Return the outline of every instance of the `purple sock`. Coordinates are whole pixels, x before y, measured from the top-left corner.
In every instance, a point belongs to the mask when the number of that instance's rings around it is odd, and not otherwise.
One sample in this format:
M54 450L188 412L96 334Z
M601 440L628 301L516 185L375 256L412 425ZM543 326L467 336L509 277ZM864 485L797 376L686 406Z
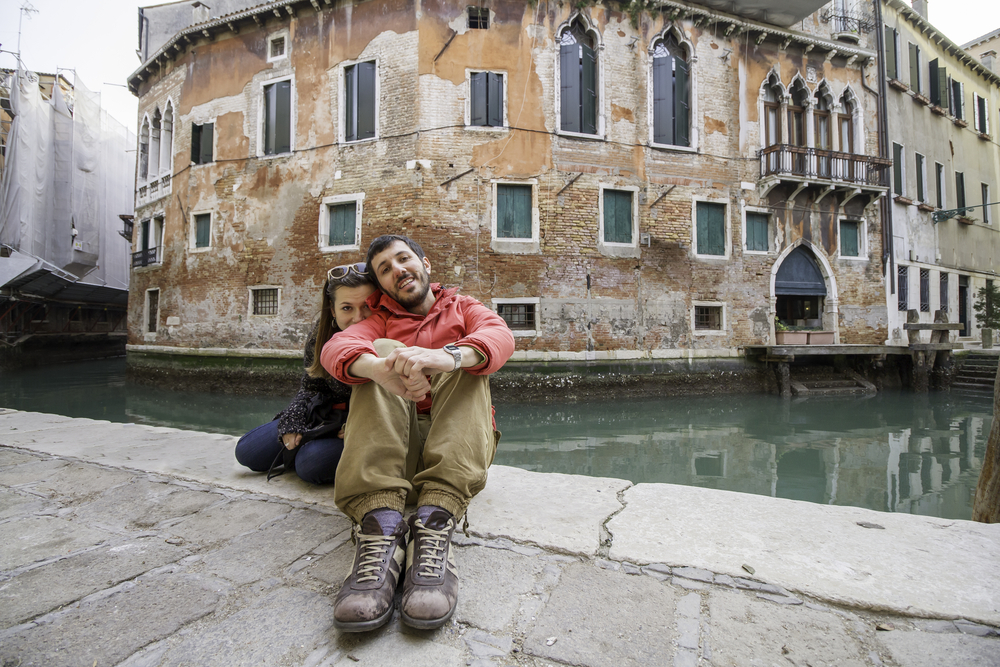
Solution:
M382 531L383 535L392 535L397 525L402 519L402 514L395 510L387 508L381 508L369 512L366 517L370 516L376 519Z
M431 514L435 511L439 510L444 512L448 512L441 507L429 505L423 505L418 507L415 513L419 520L426 525Z

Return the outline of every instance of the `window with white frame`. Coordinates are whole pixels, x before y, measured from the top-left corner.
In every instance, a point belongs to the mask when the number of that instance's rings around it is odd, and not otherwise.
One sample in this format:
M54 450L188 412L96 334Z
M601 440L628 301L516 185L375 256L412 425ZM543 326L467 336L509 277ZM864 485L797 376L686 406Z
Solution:
M727 207L725 203L708 201L695 201L694 210L694 247L696 256L709 257L727 257Z
M489 19L490 13L487 7L469 6L467 9L467 25L468 29L489 29Z
M272 62L283 59L288 58L289 36L289 31L286 29L268 37L268 43L267 58L268 62Z
M860 220L845 219L840 221L839 228L840 254L840 258L853 258L855 259L864 257L864 249L863 245L864 237L864 223Z
M212 229L212 216L211 212L196 212L191 214L191 224L189 238L189 247L193 250L206 250L211 247Z
M514 336L536 336L539 329L539 298L515 298L509 299L495 298L491 301L497 313L504 319Z
M521 253L533 253L539 250L539 217L537 196L537 182L533 179L528 181L493 181L492 246L496 252Z
M281 289L277 286L265 285L249 287L250 298L249 311L250 316L277 316L279 311Z
M770 249L770 214L767 210L745 209L744 214L744 250L748 253L767 253Z
M192 137L191 162L195 164L207 164L213 162L214 128L214 123L205 123L203 124L192 124Z
M941 209L945 208L946 192L946 186L944 165L940 163L935 163L936 193L936 208Z
M559 36L559 74L560 78L559 91L560 130L564 132L594 135L600 134L599 93L599 73L598 48L594 38L588 31L584 20L578 16Z
M320 250L326 252L335 251L358 250L360 246L361 228L364 193L349 194L328 196L323 198L321 203L319 225L319 244Z
M635 209L634 205L635 191L631 190L621 190L610 188L602 188L602 197L601 227L600 238L604 244L614 244L633 245L635 241Z
M919 94L922 90L920 76L920 61L921 59L919 46L909 42L909 84L911 89Z
M949 97L950 107L955 118L962 120L965 118L964 97L964 84L949 77Z
M505 126L506 110L505 82L506 74L502 72L472 71L468 72L469 90L467 113L467 125L478 127L486 127L497 128Z
M158 328L159 304L160 288L146 289L145 296L145 313L144 321L146 333L156 333Z
M718 334L725 333L726 324L725 317L725 309L724 304L716 302L707 302L695 301L692 306L691 313L692 330L697 335Z
M897 196L905 196L905 180L903 162L904 150L902 145L893 142L893 194Z
M917 193L917 201L923 203L927 201L926 182L926 161L924 156L919 153L915 153L915 160L916 172L915 170Z
M671 32L654 43L652 54L652 84L653 96L652 119L653 143L663 145L690 146L690 71L689 58L686 47L679 42L675 34Z
M343 69L344 77L343 102L343 141L352 142L375 138L377 134L378 97L377 92L377 62L373 60L345 65Z
M974 93L974 125L977 132L984 135L989 135L989 111L986 99Z
M885 50L885 55L886 75L891 79L899 79L898 65L899 63L899 49L898 32L893 28L885 25L884 30L885 38L884 42Z
M172 102L168 100L161 120L160 141L160 156L159 175L170 175L172 172L172 160L173 156L172 149L172 133L174 114Z
M293 84L291 77L271 82L264 83L262 87L262 100L261 155L275 155L292 152L292 129L293 125L292 110L292 94Z

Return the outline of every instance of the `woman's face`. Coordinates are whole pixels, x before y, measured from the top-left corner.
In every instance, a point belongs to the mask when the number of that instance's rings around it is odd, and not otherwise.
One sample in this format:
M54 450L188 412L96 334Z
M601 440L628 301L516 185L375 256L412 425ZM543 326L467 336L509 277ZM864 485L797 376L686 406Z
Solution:
M370 309L365 302L370 294L375 291L375 287L371 285L363 285L355 287L338 287L335 292L335 298L333 308L333 314L338 327L342 330L367 318L372 314Z

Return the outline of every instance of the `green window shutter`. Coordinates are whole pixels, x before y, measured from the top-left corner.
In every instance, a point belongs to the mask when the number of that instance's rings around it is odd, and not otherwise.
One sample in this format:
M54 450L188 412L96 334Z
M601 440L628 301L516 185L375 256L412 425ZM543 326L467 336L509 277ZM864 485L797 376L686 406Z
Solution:
M924 157L919 154L915 154L915 160L916 166L915 177L917 189L917 202L925 202L924 182Z
M855 257L859 255L859 223L855 221L842 221L840 227L840 256Z
M689 64L678 58L674 58L675 79L674 96L674 144L686 147L690 145L689 132L689 120L690 116L689 109Z
M145 252L150 248L150 220L144 220L141 224L141 250Z
M211 123L201 126L200 141L200 163L203 164L211 163L213 160L213 146L214 124Z
M896 51L896 33L895 29L885 26L884 34L885 58L887 76L894 79L898 78Z
M356 123L357 115L357 66L353 65L345 68L345 141L355 141L357 138L357 127Z
M633 243L632 234L632 193L628 191L604 190L604 242L629 244Z
M507 185L497 184L497 238L532 240L532 191L530 185Z
M702 202L698 202L697 209L696 232L697 236L697 253L704 255L725 255L725 205Z
M269 155L275 153L275 122L276 110L275 106L276 98L275 84L264 86L264 153Z
M329 206L329 225L328 246L347 246L356 244L356 215L357 207L355 201L342 204L333 205Z
M920 91L919 70L919 48L916 44L909 43L909 82L910 86L913 90L918 92Z
M940 83L938 66L939 60L935 59L929 62L928 70L929 76L929 97L932 104L940 106Z
M673 56L653 58L653 77L654 99L653 109L654 121L654 142L661 144L673 144L673 128L674 124L673 111L673 79L672 74Z
M948 80L947 71L945 67L939 66L937 70L938 101L938 105L945 109L949 109Z
M966 208L964 173L960 172L956 172L956 208Z
M894 183L893 192L897 195L903 195L902 150L903 152L903 147L894 143L893 146L893 175Z
M472 126L482 126L487 124L487 73L483 72L477 72L470 75L470 121Z
M768 215L760 213L746 212L746 236L747 250L766 252L768 249Z
M582 66L581 70L582 78L581 86L582 126L582 132L589 134L597 134L598 105L597 90L597 64L596 53L587 46L580 45Z
M197 214L195 217L196 237L195 248L206 248L210 246L210 224L211 218L210 214Z
M580 95L580 59L579 52L580 46L576 44L562 44L560 48L560 102L561 130L569 132L581 132Z
M197 164L201 163L200 159L201 155L201 134L202 126L194 124L192 126L192 138L191 161Z
M503 75L496 73L489 73L487 79L487 102L486 121L489 126L496 127L501 127L504 125L503 112L503 101L504 97L503 88Z
M375 137L376 113L375 79L376 71L374 62L364 62L357 65L359 71L357 79L358 83L357 126L357 140L366 139Z
M291 119L290 81L282 81L275 84L276 92L276 122L275 143L274 145L276 153L285 153L290 151Z

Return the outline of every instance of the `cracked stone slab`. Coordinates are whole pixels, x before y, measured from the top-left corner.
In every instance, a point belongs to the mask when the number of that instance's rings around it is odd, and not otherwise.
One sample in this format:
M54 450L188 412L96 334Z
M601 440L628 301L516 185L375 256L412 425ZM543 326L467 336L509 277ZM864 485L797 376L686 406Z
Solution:
M637 577L598 568L589 563L579 563L566 566L557 586L524 640L524 651L530 655L585 667L666 665L674 653L673 638L676 597L674 590L650 577Z
M258 529L265 523L290 512L290 506L279 503L238 499L202 510L163 530L163 532L182 538L186 541L203 545L221 542Z
M203 491L194 491L175 484L136 479L132 483L109 490L97 499L74 509L73 516L77 519L123 530L149 529L164 521L186 517L221 501L223 496Z
M62 556L99 544L112 537L110 533L75 524L60 518L48 516L39 516L10 521L0 524L0 571L9 570L41 560Z
M986 524L913 515L875 512L867 509L816 504L748 494L664 484L639 484L625 491L626 508L607 523L613 538L609 558L639 563L661 562L698 568L738 577L745 563L756 569L755 577L790 590L849 606L886 609L904 614L962 618L1000 626L1000 571L994 566L1000 559L1000 524ZM884 525L884 530L869 530L858 524Z
M920 632L895 632L879 633L877 640L887 648L893 659L901 667L939 667L942 663L943 656L947 656L948 664L966 667L1000 667L1000 639L958 634L931 634Z
M445 632L447 628L433 632L414 634L395 632L389 629L397 624L393 622L387 627L379 631L351 635L339 634L337 644L343 656L334 663L335 667L355 667L361 665L404 665L408 667L466 667L467 661L463 651L435 640Z
M487 537L501 537L557 551L592 556L596 555L601 541L601 528L606 519L622 507L616 495L632 484L624 480L549 473L538 473L505 466L491 466L486 488L470 503L469 514L470 532Z
M460 580L458 603L455 614L457 621L491 632L500 632L510 623L520 604L520 597L533 592L535 581L542 569L543 564L537 559L523 556L510 551L480 547L460 547L454 550Z

